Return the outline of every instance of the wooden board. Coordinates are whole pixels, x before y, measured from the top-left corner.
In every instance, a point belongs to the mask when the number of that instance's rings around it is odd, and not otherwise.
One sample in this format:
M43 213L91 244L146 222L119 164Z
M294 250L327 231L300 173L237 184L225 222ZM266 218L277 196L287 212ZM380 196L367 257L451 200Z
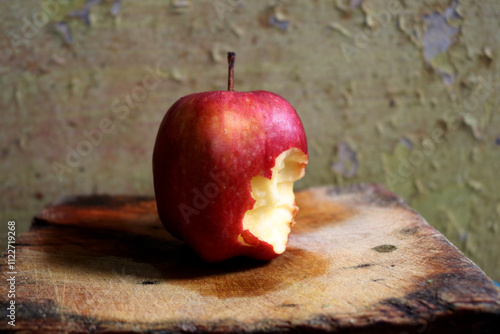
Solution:
M313 188L297 193L297 202L301 209L285 254L266 264L239 257L216 265L204 264L181 242L170 236L159 223L153 198L130 196L102 196L70 197L49 206L36 216L30 232L17 237L16 328L8 327L5 315L8 300L5 283L0 293L1 313L0 330L13 329L28 332L46 332L61 331L91 333L165 330L170 331L315 331L406 333L479 332L500 332L500 292L481 270L396 196L377 185L357 185L344 188L327 187ZM3 257L0 278L4 283L8 275Z

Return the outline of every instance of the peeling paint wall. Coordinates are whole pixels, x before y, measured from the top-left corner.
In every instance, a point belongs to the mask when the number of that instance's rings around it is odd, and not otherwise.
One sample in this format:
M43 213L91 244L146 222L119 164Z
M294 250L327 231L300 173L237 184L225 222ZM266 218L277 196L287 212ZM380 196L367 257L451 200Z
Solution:
M310 160L306 176L298 187L359 182L380 182L404 198L493 278L500 281L500 117L498 112L500 83L498 71L500 1L397 1L342 0L326 1L140 1L28 0L0 2L1 39L0 68L0 147L1 221L16 220L20 232L28 228L31 216L47 202L64 195L78 193L121 193L152 194L151 155L156 131L166 109L179 97L197 91L226 89L225 51L232 50L238 53L235 84L237 90L270 90L283 96L295 106L303 120L309 140ZM3 236L7 225L1 224Z

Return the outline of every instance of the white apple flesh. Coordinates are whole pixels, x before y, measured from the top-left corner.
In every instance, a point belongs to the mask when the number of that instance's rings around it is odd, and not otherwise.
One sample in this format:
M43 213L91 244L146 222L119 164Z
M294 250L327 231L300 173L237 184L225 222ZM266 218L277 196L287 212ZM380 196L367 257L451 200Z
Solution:
M275 160L275 165L272 169L272 173L271 180L262 176L255 176L251 181L252 193L252 198L256 201L252 209L246 212L243 219L243 229L247 230L259 239L273 246L273 249L276 254L282 254L285 250L291 228L294 223L294 219L298 211L298 207L295 204L295 199L293 191L293 183L304 175L307 157L303 152L296 148L292 148L280 154ZM240 235L241 241L244 240Z

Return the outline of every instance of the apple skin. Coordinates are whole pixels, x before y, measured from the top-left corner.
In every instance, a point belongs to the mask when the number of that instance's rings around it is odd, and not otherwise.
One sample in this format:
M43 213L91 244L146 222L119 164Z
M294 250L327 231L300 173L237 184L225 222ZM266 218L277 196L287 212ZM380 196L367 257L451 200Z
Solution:
M278 256L271 245L244 231L242 221L246 211L252 209L255 202L251 194L251 178L260 175L270 179L276 157L289 148L298 148L308 157L308 152L305 132L301 121L294 108L282 96L266 91L239 92L229 91L212 91L188 95L175 102L167 112L159 128L153 154L153 166L154 186L158 211L162 223L171 234L184 241L202 258L208 262L216 262L240 255L262 260L270 260ZM251 247L242 244L238 239L239 234Z

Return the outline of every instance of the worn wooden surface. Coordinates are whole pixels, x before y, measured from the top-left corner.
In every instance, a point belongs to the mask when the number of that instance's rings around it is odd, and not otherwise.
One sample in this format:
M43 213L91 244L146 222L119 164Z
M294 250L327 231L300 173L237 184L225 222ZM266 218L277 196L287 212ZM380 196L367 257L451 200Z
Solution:
M16 328L8 327L5 314L7 300L6 285L2 283L0 295L2 320L0 330L12 329L30 332L120 332L155 330L180 331L310 331L422 333L443 332L497 332L500 328L500 292L482 271L397 197L377 185L359 185L346 188L323 187L297 192L297 202L301 209L285 254L268 263L239 258L215 265L204 264L181 242L170 236L159 223L153 198L126 196L96 196L67 198L49 206L36 216L30 232L17 237ZM7 272L3 257L0 279L5 283Z

